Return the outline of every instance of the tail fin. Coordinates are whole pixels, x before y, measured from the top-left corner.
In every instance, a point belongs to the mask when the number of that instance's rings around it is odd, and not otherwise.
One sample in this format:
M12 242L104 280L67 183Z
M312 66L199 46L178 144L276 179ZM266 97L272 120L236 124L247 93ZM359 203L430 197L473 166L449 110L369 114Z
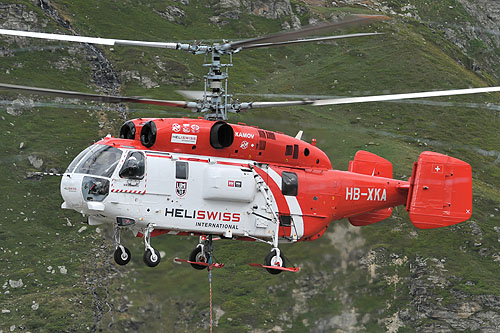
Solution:
M353 161L350 161L349 166L349 171L352 172L369 175L388 178L392 178L393 174L393 170L391 162L375 154L365 151L358 151L355 156Z
M393 170L391 162L375 154L365 151L358 151L355 156L354 160L349 162L349 171L352 172L369 175L387 178L392 178ZM380 210L352 217L349 218L350 223L355 226L363 226L375 223L386 219L390 217L392 213L392 208L385 208Z
M423 229L437 228L451 225L462 222L470 218L472 210L472 175L470 165L458 159L441 154L427 151L421 154L418 161L414 164L407 201L407 207L410 219L415 227Z

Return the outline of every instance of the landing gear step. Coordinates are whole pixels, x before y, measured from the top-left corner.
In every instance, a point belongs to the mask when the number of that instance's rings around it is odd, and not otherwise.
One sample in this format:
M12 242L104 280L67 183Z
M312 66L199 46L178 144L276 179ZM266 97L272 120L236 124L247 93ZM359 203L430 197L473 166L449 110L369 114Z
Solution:
M298 267L285 267L275 266L271 266L255 263L249 263L250 266L255 267L264 268L268 270L288 271L291 272L297 272L301 269Z
M177 262L181 262L188 263L194 265L198 265L207 267L216 268L220 268L224 267L224 264L222 263L217 263L209 264L205 262L197 262L184 259L176 258L173 260Z

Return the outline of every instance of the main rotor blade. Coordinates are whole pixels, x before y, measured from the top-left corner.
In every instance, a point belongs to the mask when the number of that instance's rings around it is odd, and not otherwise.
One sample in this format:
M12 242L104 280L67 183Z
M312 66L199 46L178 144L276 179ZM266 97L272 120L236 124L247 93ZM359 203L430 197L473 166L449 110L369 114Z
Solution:
M451 96L473 94L483 93L500 92L500 87L486 87L484 88L479 88L461 89L438 91L411 93L370 96L327 99L308 99L300 101L260 102L242 103L242 110L246 107L251 108L275 107L284 106L307 105L319 106L332 105L349 104L373 102L378 102L421 98L434 97Z
M205 93L204 91L184 90L176 90L176 92L183 96L185 98L191 100L202 100L204 97ZM210 92L207 92L208 95L210 95Z
M188 108L196 108L196 103L194 102L160 100L150 99L139 97L129 97L105 95L83 93L79 92L59 90L31 87L7 84L0 83L0 89L19 92L47 95L68 98L74 98L106 103L131 103L148 104L166 106Z
M0 34L7 35L23 37L27 37L43 39L65 41L87 43L105 45L113 46L114 45L124 45L141 46L161 48L174 49L179 48L179 44L175 43L138 41L130 40L111 39L103 38L88 37L69 35L57 34L33 32L22 31L18 30L14 30L0 29Z
M291 41L299 38L327 32L349 26L351 25L372 22L376 20L382 20L389 19L389 17L381 15L354 15L337 22L330 22L318 25L309 26L298 30L282 32L267 36L229 43L226 46L231 49L246 48L251 45L270 43L278 43Z
M244 49L278 46L290 44L298 44L302 43L315 42L347 38L358 37L378 35L385 34L383 33L356 33L354 34L340 35L321 37L307 39L303 39L288 41L269 43L252 44L244 47Z

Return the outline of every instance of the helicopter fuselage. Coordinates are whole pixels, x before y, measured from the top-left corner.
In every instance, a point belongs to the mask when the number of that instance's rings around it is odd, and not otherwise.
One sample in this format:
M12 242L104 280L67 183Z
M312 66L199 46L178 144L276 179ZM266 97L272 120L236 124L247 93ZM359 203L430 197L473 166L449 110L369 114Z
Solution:
M61 184L61 193L64 199L63 208L72 209L88 215L90 224L111 223L129 227L138 235L149 225L155 226L153 234L214 234L230 238L251 239L271 238L277 231L281 240L296 241L318 239L332 221L374 212L380 215L377 220L390 216L391 207L406 203L409 186L408 182L392 179L392 166L388 177L331 169L330 161L320 149L299 139L249 126L189 119L133 120L134 131L129 123L123 125L121 135L130 139L106 137L80 154L64 174ZM153 144L147 147L152 139L145 124L155 125ZM139 127L142 136L135 135ZM213 152L203 154L212 148Z

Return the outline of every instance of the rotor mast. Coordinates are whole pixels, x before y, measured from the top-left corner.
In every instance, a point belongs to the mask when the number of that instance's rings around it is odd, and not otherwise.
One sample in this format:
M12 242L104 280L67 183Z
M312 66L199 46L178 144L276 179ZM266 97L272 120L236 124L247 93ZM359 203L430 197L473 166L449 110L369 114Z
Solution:
M211 63L207 63L202 66L209 67L209 72L204 77L204 84L203 105L202 112L207 112L204 119L213 120L227 120L227 113L231 107L228 101L231 97L228 93L228 67L232 67L232 53L222 51L216 43L211 51ZM225 64L221 62L221 56L224 54L228 54L230 58L229 63Z

